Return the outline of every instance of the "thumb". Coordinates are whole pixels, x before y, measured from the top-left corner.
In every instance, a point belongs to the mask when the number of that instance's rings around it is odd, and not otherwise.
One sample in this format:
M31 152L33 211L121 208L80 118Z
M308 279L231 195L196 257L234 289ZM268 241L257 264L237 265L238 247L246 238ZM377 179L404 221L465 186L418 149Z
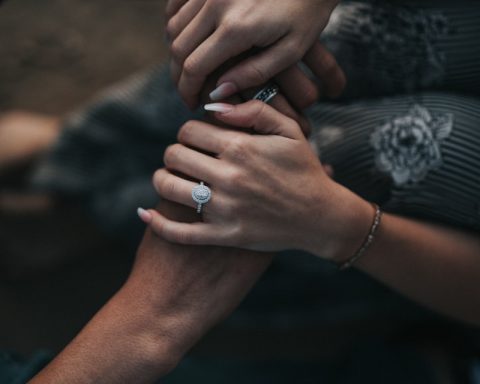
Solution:
M292 119L282 114L267 104L257 100L253 100L242 104L234 105L219 103L207 104L204 106L205 110L216 112L215 117L220 121L234 127L244 128L248 128L252 129L259 134L268 135L276 135L294 139L305 138L299 125Z

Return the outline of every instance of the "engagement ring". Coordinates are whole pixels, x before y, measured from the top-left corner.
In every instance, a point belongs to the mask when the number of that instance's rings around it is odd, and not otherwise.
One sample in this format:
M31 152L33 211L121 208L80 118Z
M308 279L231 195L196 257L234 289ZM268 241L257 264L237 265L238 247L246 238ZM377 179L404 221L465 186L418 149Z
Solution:
M196 186L192 189L192 197L195 203L197 203L197 213L201 213L203 205L207 203L211 198L211 190L203 183L205 182L200 182L200 184Z

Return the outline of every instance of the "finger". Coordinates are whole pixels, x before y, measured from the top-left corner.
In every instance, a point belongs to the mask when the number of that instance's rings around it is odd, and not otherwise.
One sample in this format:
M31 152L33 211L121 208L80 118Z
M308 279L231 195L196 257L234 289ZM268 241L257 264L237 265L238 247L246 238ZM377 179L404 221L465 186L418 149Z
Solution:
M155 210L148 210L149 218L147 222L154 233L160 237L170 242L186 245L217 245L219 246L226 245L227 240L223 227L217 227L212 224L200 222L192 223L181 223L174 221L168 219Z
M308 137L311 132L311 128L310 124L306 118L295 110L287 99L281 94L278 94L269 104L278 111L295 121L300 127L304 135L304 136Z
M203 87L206 78L220 66L232 58L249 49L250 45L249 40L239 34L229 34L224 32L224 28L219 28L190 55L184 62L183 69L178 85L178 90L189 107L195 107L198 102L198 95ZM234 91L227 97L236 92Z
M271 79L301 59L301 55L294 52L300 52L297 47L294 47L284 39L279 41L257 54L252 56L238 64L226 72L219 80L217 84L234 84L238 90L243 90L256 87L266 83Z
M166 27L166 33L169 41L174 41L178 36L190 23L201 10L206 0L190 0L173 16L168 20Z
M181 9L184 4L188 2L188 0L169 0L167 3L166 7L165 14L168 19L172 17L174 15Z
M270 135L277 135L294 139L299 139L304 138L303 134L299 126L295 121L279 112L272 107L258 100L253 100L246 103L234 106L227 104L206 104L204 109L219 112L215 115L218 120L235 127L250 128L259 134Z
M197 208L197 204L192 197L192 191L194 187L198 186L198 184L175 175L170 172L166 169L161 169L156 171L153 177L153 184L155 189L160 196L165 199L174 202L193 208ZM208 203L203 206L203 213L209 213L212 209L214 212L217 207L218 208L217 204L219 200L218 196L212 193L212 198Z
M175 39L170 48L172 56L178 64L182 65L187 57L204 41L214 32L215 28L213 17L210 17L208 8L204 7Z
M274 79L281 89L283 93L290 103L293 106L299 110L303 110L307 108L317 101L319 97L319 90L313 81L300 69L298 65L295 65L280 73Z
M346 76L334 57L320 42L316 42L309 51L308 51L303 60L312 71L315 76L320 80L325 93L328 97L333 98L339 97L345 88L346 82Z
M220 155L233 139L239 135L239 133L209 124L195 121L196 122L188 122L182 126L178 134L178 141L185 146L191 147L216 155Z
M269 103L272 107L284 115L296 121L300 126L305 136L309 136L311 132L311 127L307 119L296 111L292 106L288 100L281 94L277 94ZM246 97L247 100L251 100L254 95L259 92L257 91L246 91L241 93Z
M180 172L197 180L204 181L211 184L215 184L220 179L219 170L221 167L220 161L217 159L189 148L181 144L174 144L167 148L164 155L164 162L167 169Z

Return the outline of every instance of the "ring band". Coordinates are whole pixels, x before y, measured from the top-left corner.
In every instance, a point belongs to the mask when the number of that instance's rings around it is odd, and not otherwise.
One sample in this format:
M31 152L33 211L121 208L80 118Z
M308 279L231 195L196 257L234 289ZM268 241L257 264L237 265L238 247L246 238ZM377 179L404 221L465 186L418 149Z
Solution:
M210 188L209 188L205 185L203 181L198 185L196 186L192 189L192 198L197 205L197 209L196 209L199 214L202 212L203 205L209 202L212 194Z
M253 98L253 100L258 100L268 104L279 92L279 86L273 83L270 83L258 92Z

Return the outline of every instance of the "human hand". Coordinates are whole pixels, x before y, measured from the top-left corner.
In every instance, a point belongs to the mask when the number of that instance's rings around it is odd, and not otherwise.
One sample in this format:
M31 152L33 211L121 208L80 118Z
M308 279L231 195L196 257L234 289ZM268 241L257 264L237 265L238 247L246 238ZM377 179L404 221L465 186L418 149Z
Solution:
M181 359L184 355L210 328L226 318L240 303L272 261L272 254L255 252L232 248L223 248L211 246L199 247L187 246L169 243L148 230L138 250L135 264L126 288L135 293L136 300L144 296L147 302L141 305L146 308L154 307L158 318L155 326L157 333L168 339L168 355L174 359L173 365ZM157 209L164 217L184 222L195 222L200 218L190 208L167 201L162 201ZM141 212L142 216L149 213Z
M263 251L272 251L296 248L312 251L321 249L320 256L333 259L340 253L349 251L343 245L352 240L360 242L364 233L358 234L358 219L371 221L371 208L369 204L335 182L328 176L296 123L262 102L252 101L238 106L221 104L214 105L217 119L236 128L235 130L215 126L200 122L188 122L179 132L179 144L172 145L165 153L166 169L158 170L154 177L154 185L163 198L191 207L197 207L190 194L196 183L190 179L201 180L208 184L212 191L212 200L204 206L203 217L204 222L189 224L171 220L151 210L149 223L153 231L169 241L184 244L207 244L238 247ZM255 135L237 129L250 129Z
M35 384L78 383L152 383L165 376L174 369L191 347L214 325L226 317L233 311L271 262L272 256L268 254L214 247L193 247L171 244L147 231L138 251L132 272L125 284L94 317L77 336L57 357L30 382ZM198 218L189 209L164 200L157 209L171 219L191 222Z
M293 97L288 99L297 107L304 108L317 96L316 88L296 65L302 59L311 70L323 82L326 94L332 97L339 96L345 84L345 76L332 56L317 40L338 0L303 0L299 3L288 0L250 0L234 1L212 0L170 0L167 5L167 34L171 43L172 61L172 74L178 86L179 91L190 108L198 104L198 95L208 76L230 59L249 53L236 65L225 73L217 82L218 88L212 94L212 101L222 100L238 91L262 85L274 77L288 97L293 90ZM302 90L299 96L298 88Z
M308 137L311 132L311 125L310 123L301 112L296 109L282 93L278 93L269 103L271 106L284 115L294 120L301 128L305 136ZM258 92L258 90L250 89L238 93L228 98L226 102L236 105L252 99ZM209 103L209 92L213 89L216 79L218 79L218 75L216 72L214 75L208 78L205 86L200 95L201 102L206 104ZM222 126L223 125L221 121L216 120L214 115L207 115L205 120L213 124ZM230 66L234 65L231 60L227 65L222 67L221 70L227 70ZM236 62L237 60L232 61Z

